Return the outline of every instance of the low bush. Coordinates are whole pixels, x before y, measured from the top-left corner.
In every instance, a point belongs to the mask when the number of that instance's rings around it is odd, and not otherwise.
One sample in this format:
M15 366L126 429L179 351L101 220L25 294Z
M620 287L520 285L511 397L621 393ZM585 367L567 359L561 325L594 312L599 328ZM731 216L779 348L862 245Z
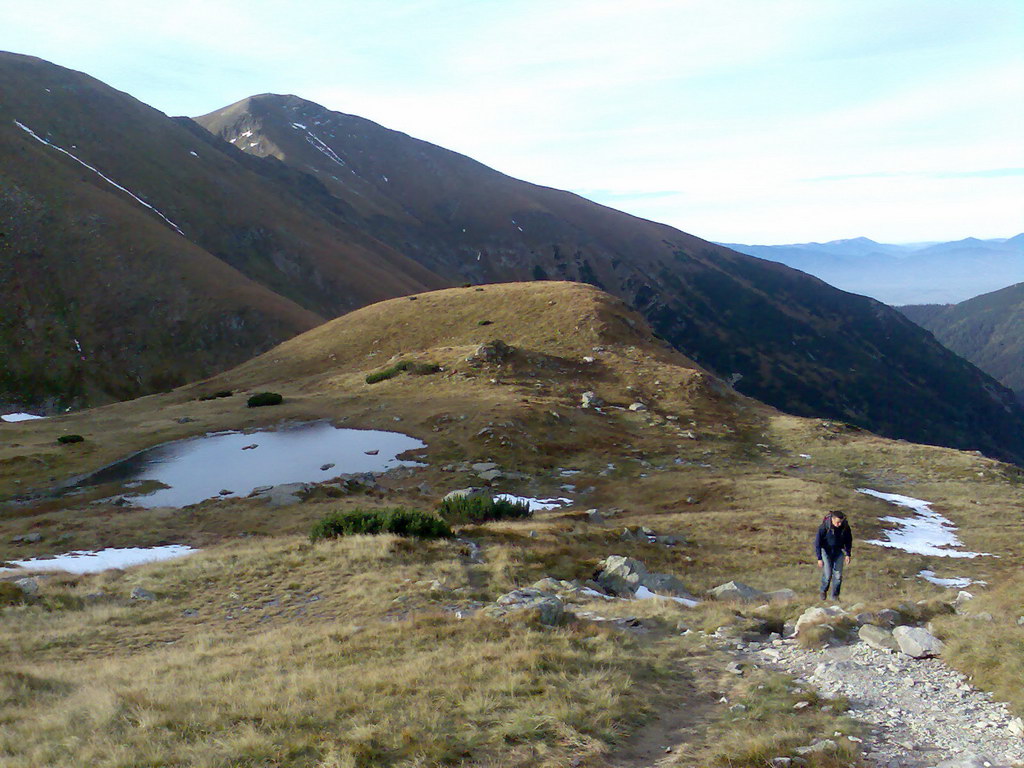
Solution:
M232 390L226 390L220 391L199 397L198 400L203 401L208 401L220 398L230 397L234 394Z
M57 438L57 442L62 444L66 444L77 443L84 441L84 437L80 435L76 434L70 434L68 435L62 435Z
M529 504L525 502L514 502L503 499L495 499L485 495L465 495L442 500L438 508L438 514L450 524L470 524L505 519L520 519L532 516Z
M7 581L0 581L0 606L18 605L25 602L25 597L24 593L18 586L11 582Z
M451 537L452 533L447 523L437 517L420 511L393 508L377 510L358 510L347 512L332 512L315 523L310 533L311 542L348 535L368 535L388 533L403 536L430 539Z
M386 368L367 375L365 379L367 384L372 384L392 378L403 372L407 372L413 375L429 375L440 371L441 367L432 363L421 363L410 361L400 361Z
M251 408L256 407L271 406L283 403L283 396L277 393L269 392L261 392L248 397L247 406Z

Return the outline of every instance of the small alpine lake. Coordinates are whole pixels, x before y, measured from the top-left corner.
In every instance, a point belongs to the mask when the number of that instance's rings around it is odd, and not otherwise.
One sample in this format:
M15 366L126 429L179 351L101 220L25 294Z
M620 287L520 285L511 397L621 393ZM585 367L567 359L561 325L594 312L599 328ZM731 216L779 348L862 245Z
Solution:
M343 474L378 473L401 467L424 466L420 462L398 459L402 453L424 449L426 444L415 438L395 432L341 428L324 421L282 425L276 428L245 432L218 432L159 445L142 451L76 480L73 485L79 488L115 483L136 486L124 493L132 504L145 507L182 507L216 497L245 497L257 487L302 482L321 482ZM143 493L157 483L161 488Z

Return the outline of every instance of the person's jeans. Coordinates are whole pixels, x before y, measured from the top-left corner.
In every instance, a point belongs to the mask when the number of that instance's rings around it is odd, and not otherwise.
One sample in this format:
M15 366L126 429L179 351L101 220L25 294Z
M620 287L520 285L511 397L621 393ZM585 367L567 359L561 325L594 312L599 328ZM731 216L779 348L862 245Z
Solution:
M838 598L840 594L845 556L842 552L832 556L827 552L823 550L821 554L823 565L821 576L821 583L820 590L823 594L827 592L831 581L833 598Z

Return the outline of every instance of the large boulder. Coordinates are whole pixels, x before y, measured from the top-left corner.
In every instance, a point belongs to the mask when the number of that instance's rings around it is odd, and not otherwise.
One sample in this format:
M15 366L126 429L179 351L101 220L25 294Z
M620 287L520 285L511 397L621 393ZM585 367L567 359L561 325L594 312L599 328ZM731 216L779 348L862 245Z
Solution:
M914 658L924 658L940 655L944 647L943 642L923 628L902 625L895 628L893 634L901 652Z
M601 562L602 568L596 579L601 586L610 593L620 597L632 597L637 589L642 583L643 578L648 573L645 565L641 562L632 558L615 555L611 555Z
M478 365L484 363L497 364L504 363L513 356L516 349L498 338L482 344L467 358L467 362Z
M739 582L731 581L709 590L708 594L717 600L724 601L764 602L767 598L766 593Z
M894 652L899 650L898 646L893 636L892 632L884 628L871 624L865 624L859 628L858 634L861 640L870 647L874 648L881 651L889 651Z
M268 489L256 494L256 498L265 499L271 507L275 507L290 506L301 502L303 496L311 487L311 485L303 482L297 482L275 485Z
M22 592L27 597L33 597L37 595L39 591L39 582L34 578L27 577L25 578L17 579L14 583Z
M524 588L515 590L499 597L497 601L484 611L487 615L497 618L502 618L510 614L517 614L527 617L535 618L542 624L552 626L559 624L564 620L565 616L564 604L556 595L542 590L531 588Z
M812 607L805 611L798 619L795 626L795 632L798 636L804 629L814 626L828 623L836 618L840 618L846 615L846 611L837 606L829 606L827 607Z

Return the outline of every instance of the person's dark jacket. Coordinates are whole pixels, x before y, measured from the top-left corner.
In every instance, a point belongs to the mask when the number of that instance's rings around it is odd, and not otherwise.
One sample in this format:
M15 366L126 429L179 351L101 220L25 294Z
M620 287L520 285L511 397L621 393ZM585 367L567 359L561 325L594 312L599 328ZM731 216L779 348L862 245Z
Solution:
M823 551L828 554L830 561L841 555L850 556L852 552L852 531L849 524L846 520L837 528L831 523L831 517L826 517L819 528L815 540L815 552L817 560L821 560Z

